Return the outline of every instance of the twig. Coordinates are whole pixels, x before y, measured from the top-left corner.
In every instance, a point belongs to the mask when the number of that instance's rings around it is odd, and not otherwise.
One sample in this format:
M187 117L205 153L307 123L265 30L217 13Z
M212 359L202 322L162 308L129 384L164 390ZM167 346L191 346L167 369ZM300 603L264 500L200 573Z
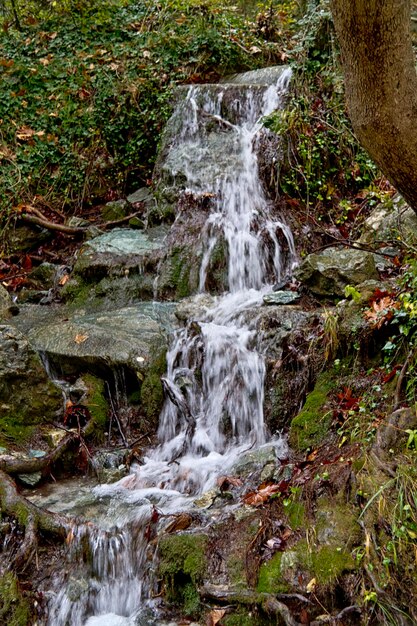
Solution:
M330 234L328 234L336 240L332 242L319 247L315 249L312 253L316 253L328 248L338 245L345 246L350 248L372 253L383 257L387 257L394 258L395 255L387 253L380 252L375 250L368 246L358 245L357 242L351 242L347 240L341 240Z
M110 402L112 410L112 413L116 421L116 423L124 444L126 448L130 448L124 433L113 402L112 396L110 390L109 383L106 381L107 388Z
M104 229L112 226L116 226L126 222L142 213L142 211L136 211L136 212L122 218L101 224L97 227Z
M397 381L394 398L394 404L393 411L397 410L400 406L401 391L402 385L408 369L411 360L414 354L414 349L410 350L402 367L399 375Z

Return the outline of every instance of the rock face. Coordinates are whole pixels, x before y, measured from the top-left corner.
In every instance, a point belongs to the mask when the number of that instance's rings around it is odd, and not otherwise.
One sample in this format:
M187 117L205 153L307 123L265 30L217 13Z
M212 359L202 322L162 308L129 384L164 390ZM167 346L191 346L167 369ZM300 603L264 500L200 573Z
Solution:
M296 273L297 278L315 294L319 296L339 297L344 295L344 290L347 285L357 285L367 280L379 278L373 255L369 253L354 249L342 249L338 247L333 247L318 253L308 255L304 260Z
M29 339L35 348L46 356L55 372L67 375L87 370L105 374L110 370L124 368L140 373L147 370L155 354L167 349L167 332L174 322L173 306L158 304L144 304L99 314L75 315L70 319L43 326L29 332Z
M417 237L417 215L405 202L398 194L392 200L381 204L376 207L365 221L362 230L360 241L364 243L385 245L400 238L403 241L410 244L415 244Z
M13 327L8 325L1 325L0 333L0 439L5 437L16 440L23 439L29 434L30 426L40 423L45 419L53 419L62 411L63 405L62 393L49 379L38 355L32 348L23 334Z
M161 226L144 231L136 229L117 229L86 242L82 248L75 265L71 280L67 283L61 293L65 300L74 300L80 305L97 300L101 300L105 308L110 303L122 307L142 299L147 300L152 299L158 264L164 249L164 242L168 229Z

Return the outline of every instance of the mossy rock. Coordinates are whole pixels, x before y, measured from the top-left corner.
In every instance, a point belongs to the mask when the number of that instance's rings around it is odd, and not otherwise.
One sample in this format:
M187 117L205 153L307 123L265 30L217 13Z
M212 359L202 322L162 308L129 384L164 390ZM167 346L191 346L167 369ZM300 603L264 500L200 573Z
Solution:
M182 535L167 535L160 540L159 547L160 556L159 569L159 574L164 581L167 600L175 605L180 606L186 615L198 616L201 609L197 587L203 578L207 568L206 550L207 544L207 536L184 534Z
M105 381L102 379L90 374L85 374L82 378L88 389L86 403L86 405L90 413L93 423L91 433L96 442L103 442L109 414L109 405L105 395Z
M147 418L156 424L164 403L164 397L161 377L166 373L166 348L158 352L154 350L151 356L151 361L148 369L140 388L140 402L144 413Z
M328 371L319 375L315 387L307 396L304 406L298 415L291 422L289 437L290 445L296 449L302 451L320 445L325 438L329 430L332 416L330 411L326 405L329 393L334 387L334 382L333 373Z
M17 579L12 572L5 572L0 578L0 623L9 626L26 626L31 623L30 609L28 601L22 596Z
M56 419L63 409L62 393L60 389L49 379L39 356L32 348L27 339L20 331L9 325L1 325L0 330L0 398L0 444L23 443L32 435L34 428L45 420L51 420Z

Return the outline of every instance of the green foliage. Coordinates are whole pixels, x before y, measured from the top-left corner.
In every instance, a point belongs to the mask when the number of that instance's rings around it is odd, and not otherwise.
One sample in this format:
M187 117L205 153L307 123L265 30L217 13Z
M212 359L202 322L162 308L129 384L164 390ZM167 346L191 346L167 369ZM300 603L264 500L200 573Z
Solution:
M239 14L215 0L203 3L183 0L165 0L156 4L150 0L141 0L136 3L125 0L107 0L103 3L69 0L42 5L28 3L20 15L21 31L8 28L0 34L0 72L2 79L0 98L0 211L4 221L12 207L21 204L50 205L73 210L91 202L128 191L149 179L161 130L170 112L172 91L175 85L192 80L203 81L218 74L256 66L256 57L247 50L257 41Z
M265 127L285 137L287 162L280 170L279 185L282 192L292 198L297 198L308 208L313 207L320 220L332 218L336 223L346 221L354 210L345 196L354 196L362 189L370 185L376 176L377 169L355 138L345 109L342 78L335 58L333 25L327 0L308 1L303 17L298 20L294 34L288 45L288 58L294 72L292 97L284 110L275 112L264 120Z

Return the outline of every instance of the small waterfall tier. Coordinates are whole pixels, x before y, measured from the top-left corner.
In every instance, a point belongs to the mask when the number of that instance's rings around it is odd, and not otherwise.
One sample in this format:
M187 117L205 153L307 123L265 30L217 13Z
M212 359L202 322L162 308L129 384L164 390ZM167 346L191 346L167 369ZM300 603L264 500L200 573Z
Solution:
M152 555L148 543L154 531L155 511L169 513L192 508L195 497L213 486L217 476L227 473L242 454L267 443L263 412L265 367L262 355L258 352L254 313L261 305L263 296L275 282L290 272L296 259L291 229L274 212L260 180L257 154L263 118L283 105L291 74L289 68L271 68L259 72L249 73L224 84L186 87L169 124L159 170L163 178L182 187L184 193L204 195L211 200L201 235L200 292L207 291L210 258L219 240L225 244L227 261L227 290L174 334L167 358L167 372L162 382L166 393L166 401L160 418L157 447L147 451L143 464L132 467L131 474L115 484L96 487L95 496L109 503L107 515L98 520L93 530L86 526L72 533L72 551L90 555L80 565L84 583L74 591L74 582L61 580L62 589L50 602L50 626L97 626L145 623L140 616L152 607ZM279 455L286 443L279 439L273 442Z

